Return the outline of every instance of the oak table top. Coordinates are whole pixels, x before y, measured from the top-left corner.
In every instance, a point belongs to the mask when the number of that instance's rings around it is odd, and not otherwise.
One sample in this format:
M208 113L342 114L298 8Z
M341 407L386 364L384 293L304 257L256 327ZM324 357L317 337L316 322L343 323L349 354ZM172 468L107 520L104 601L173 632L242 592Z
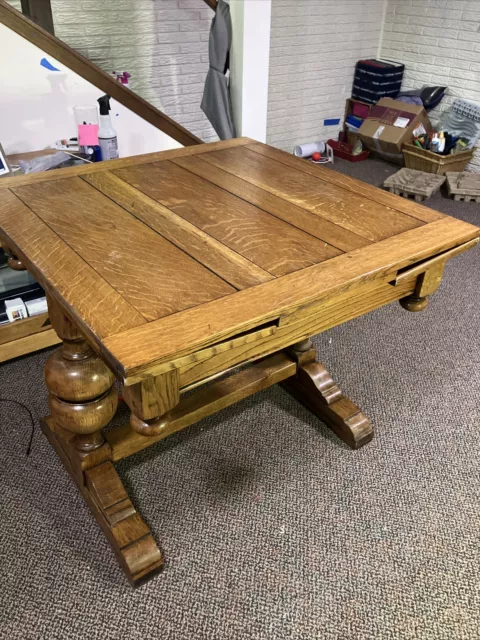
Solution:
M268 146L243 138L35 175L4 179L1 184L0 230L48 292L69 311L86 335L101 347L111 367L129 383L174 359L267 322L281 322L327 295L366 280L379 278L478 236L477 228L323 167L319 167Z
M352 400L346 397L316 357L310 336L396 300L408 311L421 311L441 282L446 261L478 243L479 228L254 141L243 138L34 175L3 179L0 183L0 236L9 253L12 267L29 269L47 291L49 318L63 345L46 360L45 375L51 415L41 422L43 430L101 526L128 578L135 584L150 577L163 566L163 556L148 526L138 514L114 467L114 463L250 395L279 382L352 448L362 447L374 437L371 422ZM103 431L116 412L118 397L115 377L123 384L122 396L131 411L128 423Z

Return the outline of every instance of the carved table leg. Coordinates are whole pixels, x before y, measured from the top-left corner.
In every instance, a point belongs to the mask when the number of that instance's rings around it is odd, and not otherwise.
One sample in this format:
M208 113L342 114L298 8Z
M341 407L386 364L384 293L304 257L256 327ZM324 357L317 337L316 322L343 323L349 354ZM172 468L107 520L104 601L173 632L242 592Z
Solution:
M292 346L288 351L292 355L297 359L298 365L297 375L281 383L286 389L290 393L316 415L348 445L354 449L358 449L373 438L373 429L370 421L353 402L344 396L340 388L333 380L326 369L316 361L316 352L310 340L305 340Z
M439 262L418 276L413 294L404 298L400 299L400 305L405 309L412 312L416 312L424 310L428 304L428 296L434 293L438 288L441 282L445 266L445 262Z
M163 558L147 526L135 510L111 461L111 449L103 437L102 430L111 420L116 410L118 399L112 372L93 351L78 330L64 314L55 302L49 299L49 313L52 324L64 344L48 358L45 370L45 378L49 393L49 404L51 416L42 422L42 429L62 460L97 519L131 582L135 584L163 566Z
M180 392L178 371L174 369L157 376L152 377L132 385L123 387L123 396L131 411L130 425L134 431L149 437L160 435L170 423L168 412L178 404L180 399Z

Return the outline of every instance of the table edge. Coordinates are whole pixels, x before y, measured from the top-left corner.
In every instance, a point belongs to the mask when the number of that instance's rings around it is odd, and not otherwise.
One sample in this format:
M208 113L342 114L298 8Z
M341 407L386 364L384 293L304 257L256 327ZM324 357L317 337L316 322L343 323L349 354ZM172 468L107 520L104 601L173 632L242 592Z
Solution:
M309 306L334 293L352 287L357 283L378 279L390 274L395 274L398 270L480 236L480 228L452 217L446 216L441 219L356 250L341 255L324 262L233 294L122 332L105 338L101 346L102 352L112 368L128 383L129 378L143 374L148 375L149 370L160 364L234 336L238 333L288 314L303 306ZM284 305L241 321L238 318L220 331L210 331L203 326L196 337L186 340L180 349L170 345L164 338L174 332L180 334L179 327L193 323L199 326L213 314L220 317L223 311L234 302L241 302L254 295L263 300L263 308L269 305L265 302L271 294L287 286L295 291L294 299ZM161 350L156 353L154 358L140 358L136 355L131 357L123 354L125 344L136 342L151 341L158 345ZM313 284L321 274L324 280L330 278L336 283L323 289L313 286L306 294L303 282L306 273ZM366 259L370 254L373 261L370 270L359 270L357 274L350 268L352 264ZM400 258L380 260L377 254L388 251L395 248ZM354 274L344 280L334 279L335 273L345 267ZM302 283L303 290L295 290L297 283ZM430 236L438 236L438 240L431 240ZM405 251L400 247L405 243Z

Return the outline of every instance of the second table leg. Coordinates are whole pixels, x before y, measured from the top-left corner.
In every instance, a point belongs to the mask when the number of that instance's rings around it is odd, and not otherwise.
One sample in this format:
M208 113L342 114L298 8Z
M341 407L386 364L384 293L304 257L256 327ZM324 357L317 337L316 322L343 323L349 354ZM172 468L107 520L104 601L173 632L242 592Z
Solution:
M371 422L359 408L351 400L344 396L340 388L334 381L323 365L316 361L316 352L310 339L299 342L289 348L288 352L296 358L298 363L297 375L284 381L282 385L291 394L315 414L340 438L353 449L357 449L370 441L373 437L373 430Z

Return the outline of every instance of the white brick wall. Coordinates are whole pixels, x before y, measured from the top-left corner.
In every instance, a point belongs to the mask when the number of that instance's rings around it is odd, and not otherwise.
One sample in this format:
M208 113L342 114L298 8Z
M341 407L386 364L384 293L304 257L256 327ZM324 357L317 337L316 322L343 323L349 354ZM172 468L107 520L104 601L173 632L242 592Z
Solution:
M204 82L208 69L208 35L213 13L202 0L85 0L51 0L56 36L106 71L129 71L132 75L130 88L205 141L219 139L200 108ZM10 4L21 11L20 0L9 0Z
M449 108L455 98L460 97L480 104L480 0L388 0L381 50L381 57L405 62L406 68L403 84L404 89L438 85L449 87L448 94L436 109L431 112L431 119L435 122L444 110ZM480 152L477 153L469 168L480 173Z
M148 101L204 140L218 139L213 129L200 108L204 82L208 69L208 37L213 11L199 0L88 0L51 0L56 35L79 52L86 56L107 72L127 70L132 74L130 87Z
M377 56L385 7L385 0L272 0L272 17L267 134L267 142L277 147L291 151L295 145L336 136L340 126L323 127L323 120L330 118L343 118L346 98L350 96L355 64L360 58Z
M200 108L204 82L208 69L208 37L213 11L201 0L84 0L51 0L56 36L108 72L126 70L132 74L130 88L205 141L219 139ZM20 0L9 0L10 4L21 11Z

